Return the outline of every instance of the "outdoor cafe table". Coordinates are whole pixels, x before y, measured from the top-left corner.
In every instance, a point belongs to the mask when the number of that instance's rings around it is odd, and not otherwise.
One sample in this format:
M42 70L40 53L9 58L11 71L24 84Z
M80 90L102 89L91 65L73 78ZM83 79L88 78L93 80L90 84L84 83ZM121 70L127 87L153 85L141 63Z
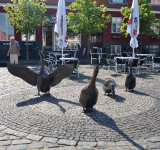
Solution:
M78 60L76 61L80 60L78 58L74 58L74 57L69 58L63 57L65 58L61 58L59 59L63 62L71 60L71 61L75 61ZM63 63L62 62L62 64L63 64Z
M152 70L154 70L154 58L153 57L156 55L152 54L135 54L139 57L152 57L152 66Z
M117 69L117 63L116 59L129 60L139 59L140 58L132 57L116 57L114 58L116 63L115 62L116 68L116 72L118 72ZM125 64L126 68L125 70L127 73L127 64ZM127 61L126 60L126 62L127 62Z
M49 61L53 54L55 57L55 63L57 66L58 59L57 58L58 56L62 57L62 53L58 52L50 52L49 55ZM68 56L70 54L63 54L64 57Z

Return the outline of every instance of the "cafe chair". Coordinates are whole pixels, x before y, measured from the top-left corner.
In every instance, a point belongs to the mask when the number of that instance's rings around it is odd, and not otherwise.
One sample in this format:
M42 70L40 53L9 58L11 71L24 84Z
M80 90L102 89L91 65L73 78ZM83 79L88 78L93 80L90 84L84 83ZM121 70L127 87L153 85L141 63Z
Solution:
M52 71L55 70L56 66L57 68L55 61L56 63L56 56L55 58L54 54L50 55L46 55L48 56L44 58L45 66L46 73L47 71L49 73L50 68Z
M125 60L121 59L115 58L115 64L116 72L118 73L119 68L120 68L121 66L122 70L124 70L125 73L126 62L127 63Z
M99 57L98 52L98 47L93 47L93 48L90 54L91 56L91 64L93 64L93 60L94 60L98 61Z
M139 66L139 59L133 59L132 68L132 70L136 70L136 72L138 75L139 77L139 69L140 71ZM128 67L130 70L130 63L128 63Z
M160 68L160 57L154 57L154 67L158 69Z

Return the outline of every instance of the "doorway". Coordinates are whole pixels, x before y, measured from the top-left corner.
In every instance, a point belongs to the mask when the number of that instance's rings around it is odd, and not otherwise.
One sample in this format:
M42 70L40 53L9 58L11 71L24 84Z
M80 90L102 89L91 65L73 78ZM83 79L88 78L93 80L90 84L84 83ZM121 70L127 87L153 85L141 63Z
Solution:
M52 25L45 25L47 26L43 26L43 50L46 51L53 51L54 49L54 26Z

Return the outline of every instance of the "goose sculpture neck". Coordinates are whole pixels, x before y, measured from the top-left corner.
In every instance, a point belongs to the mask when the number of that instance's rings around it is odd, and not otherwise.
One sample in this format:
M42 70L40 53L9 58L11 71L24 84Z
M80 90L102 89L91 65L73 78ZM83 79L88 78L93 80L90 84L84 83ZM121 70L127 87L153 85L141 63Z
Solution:
M90 88L91 86L94 87L95 85L96 79L99 71L99 67L97 66L94 70L92 78L90 83L89 86Z

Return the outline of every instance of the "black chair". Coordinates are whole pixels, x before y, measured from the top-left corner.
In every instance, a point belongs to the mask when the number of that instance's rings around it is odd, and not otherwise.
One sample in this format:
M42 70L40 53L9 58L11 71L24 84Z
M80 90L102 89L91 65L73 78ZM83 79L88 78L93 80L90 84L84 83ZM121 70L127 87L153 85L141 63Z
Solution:
M132 69L134 70L135 68L136 72L136 74L137 72L139 76L139 59L133 59L132 62ZM129 69L130 67L130 62L132 61L129 61L128 66Z
M116 71L118 74L119 65L123 70L124 68L124 72L125 72L126 60L121 59L117 58L116 59Z

